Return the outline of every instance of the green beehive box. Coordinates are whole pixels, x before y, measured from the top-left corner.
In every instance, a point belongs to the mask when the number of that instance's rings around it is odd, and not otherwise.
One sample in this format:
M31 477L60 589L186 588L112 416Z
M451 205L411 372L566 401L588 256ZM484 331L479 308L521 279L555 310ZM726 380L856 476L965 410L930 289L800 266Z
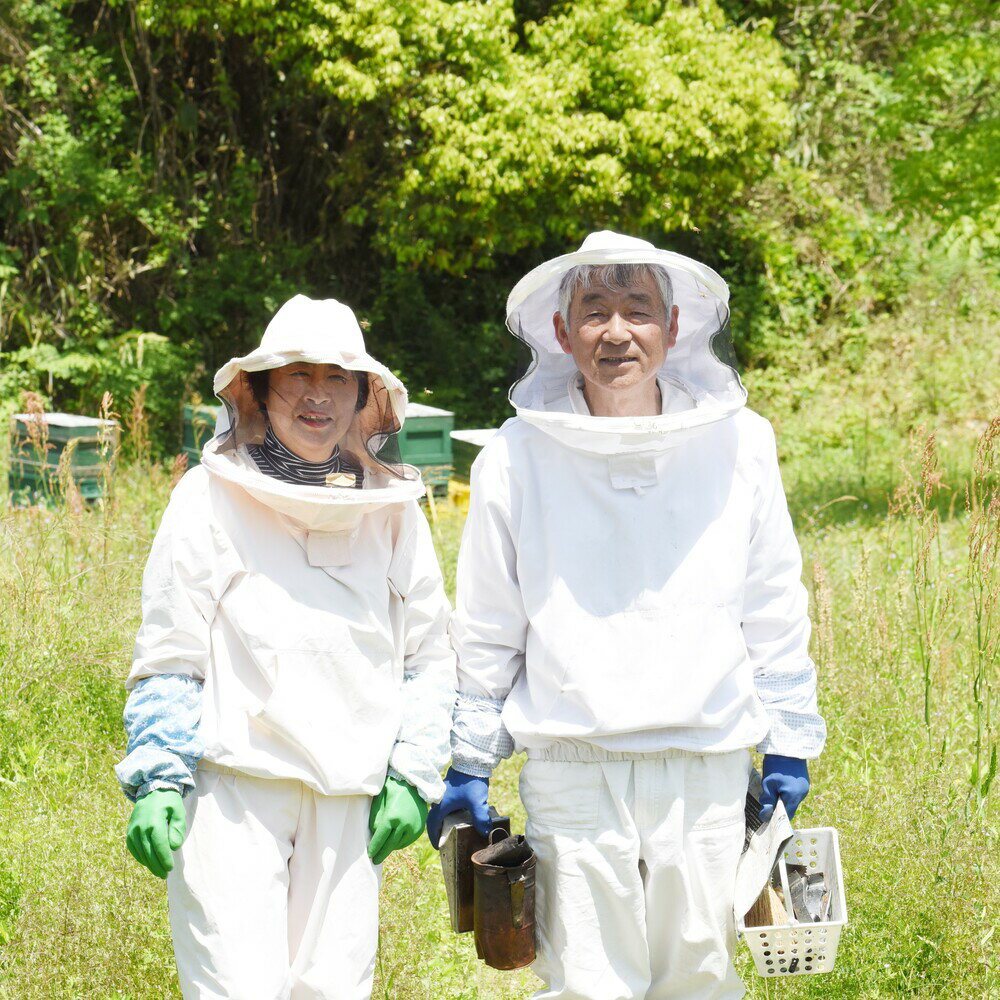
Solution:
M497 428L486 428L482 429L468 429L451 432L453 455L454 477L457 481L468 484L470 481L471 467L482 448L497 432Z
M214 435L218 417L223 407L219 405L197 404L185 404L183 408L183 436L182 451L187 456L189 468L199 464L203 447Z
M402 461L420 468L425 484L429 487L439 489L447 488L452 466L452 449L451 432L454 425L454 415L451 411L415 403L407 403L404 425L397 436Z
M116 421L62 413L45 413L38 417L33 414L13 414L9 424L10 446L9 489L13 503L32 504L58 497L60 491L59 468L62 461L83 498L91 501L102 497L104 482L104 463L113 461L119 438L119 427ZM32 432L40 419L45 425L32 440Z

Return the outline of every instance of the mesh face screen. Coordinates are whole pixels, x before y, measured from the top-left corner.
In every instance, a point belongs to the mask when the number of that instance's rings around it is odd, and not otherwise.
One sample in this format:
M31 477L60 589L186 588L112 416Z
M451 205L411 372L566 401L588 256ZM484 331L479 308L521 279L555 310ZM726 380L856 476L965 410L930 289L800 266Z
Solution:
M341 450L356 459L366 472L379 473L402 479L415 478L416 473L401 462L398 434L401 425L393 409L391 395L380 377L373 373L367 373L367 392L359 396L360 408L356 411L349 427L338 443ZM231 427L230 441L224 446L260 445L264 440L268 424L267 411L260 406L251 389L246 372L241 372L220 394L229 412Z

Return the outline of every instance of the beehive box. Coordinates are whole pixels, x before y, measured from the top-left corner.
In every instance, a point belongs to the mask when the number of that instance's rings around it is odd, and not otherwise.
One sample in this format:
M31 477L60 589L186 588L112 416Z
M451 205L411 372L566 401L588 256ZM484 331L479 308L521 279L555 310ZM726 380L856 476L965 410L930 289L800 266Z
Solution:
M483 429L468 429L451 432L454 478L461 483L469 484L470 480L471 467L482 448L497 432L497 428L485 428Z
M416 403L408 403L405 414L405 422L398 435L398 444L402 461L419 468L427 487L446 489L452 470L452 441L451 434L454 423L454 415L451 411Z
M9 427L10 441L9 489L12 501L19 504L43 502L58 497L60 489L59 475L61 461L84 499L93 501L101 497L103 492L105 464L113 461L119 441L119 427L116 421L63 413L25 414L12 414ZM45 424L34 434L39 420Z
M183 408L183 431L182 450L188 459L188 468L199 464L203 447L214 435L218 417L223 408L221 405L196 404L185 404Z

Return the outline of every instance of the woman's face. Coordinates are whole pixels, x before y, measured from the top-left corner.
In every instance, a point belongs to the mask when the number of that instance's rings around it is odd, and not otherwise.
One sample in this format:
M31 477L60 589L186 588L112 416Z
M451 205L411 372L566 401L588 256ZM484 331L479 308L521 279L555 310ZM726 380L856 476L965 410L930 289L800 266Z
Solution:
M298 362L270 371L266 401L267 412L273 431L282 444L299 457L308 461L320 462L328 459L349 428L355 412L359 389L358 383L353 373L335 365Z

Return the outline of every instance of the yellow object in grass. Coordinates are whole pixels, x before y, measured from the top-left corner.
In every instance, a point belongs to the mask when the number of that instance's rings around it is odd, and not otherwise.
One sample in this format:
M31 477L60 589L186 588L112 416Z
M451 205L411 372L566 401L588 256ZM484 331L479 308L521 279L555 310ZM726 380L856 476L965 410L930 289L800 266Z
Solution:
M452 479L448 485L448 497L450 502L461 510L464 514L468 513L470 493L470 488L468 484L462 483Z

